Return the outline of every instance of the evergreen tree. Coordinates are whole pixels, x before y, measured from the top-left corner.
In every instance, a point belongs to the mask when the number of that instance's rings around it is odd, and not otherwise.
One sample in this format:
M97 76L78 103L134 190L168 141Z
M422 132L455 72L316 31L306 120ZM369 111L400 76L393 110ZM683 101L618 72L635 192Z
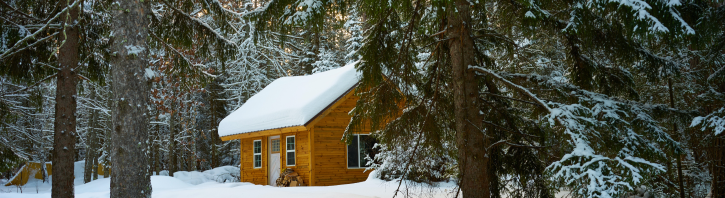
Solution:
M671 118L686 119L693 115L693 111L671 108L668 101L639 102L636 82L648 82L650 87L682 72L683 60L666 57L678 54L684 41L696 31L689 25L695 22L682 20L683 5L658 2L549 2L539 1L527 2L421 2L382 3L366 2L361 7L371 26L366 32L366 42L359 52L363 57L357 68L362 74L361 89L365 90L354 112L353 122L348 128L348 134L364 130L376 131L383 144L409 139L416 140L411 145L445 145L451 136L456 137L458 174L465 196L502 197L508 186L522 186L537 196L550 197L552 189L546 171L556 183L573 188L575 193L588 197L604 197L621 195L646 181L657 181L656 176L666 170L668 152L681 153L683 148L663 121ZM659 39L669 40L675 49L667 48ZM512 184L502 177L521 178ZM371 129L365 128L369 122Z
M80 41L80 36L90 33L103 34L92 24L83 23L90 16L84 15L85 11L81 9L82 1L3 1L2 6L4 16L2 24L3 39L2 53L0 57L3 66L2 75L7 76L17 81L35 81L35 84L15 92L23 92L49 79L55 78L57 82L55 111L52 155L57 174L53 183L53 197L73 197L73 162L75 158L75 143L78 136L76 129L77 83L79 79L98 80L98 76L94 76L90 79L80 74L84 71L98 69L101 64L89 63L87 58L81 61L81 48L92 49L99 48L95 46L91 47L86 43ZM45 76L42 80L38 76ZM52 65L61 65L56 67Z
M111 197L150 197L152 192L150 178L150 174L146 172L148 164L148 158L146 157L148 140L147 116L148 88L144 78L145 69L149 62L149 55L146 42L149 35L149 23L148 16L151 9L150 2L125 0L118 2L113 10L111 51L113 55L111 59L111 69L112 87L114 95L112 103L113 110L111 160L112 167L110 193Z

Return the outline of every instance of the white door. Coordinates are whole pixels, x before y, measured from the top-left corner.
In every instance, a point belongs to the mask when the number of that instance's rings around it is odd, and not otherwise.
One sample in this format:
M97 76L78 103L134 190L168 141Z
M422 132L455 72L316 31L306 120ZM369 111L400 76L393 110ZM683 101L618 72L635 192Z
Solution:
M268 167L269 185L274 186L276 186L276 181L279 177L280 173L280 168L281 164L280 159L280 137L278 136L274 136L269 138L270 151Z

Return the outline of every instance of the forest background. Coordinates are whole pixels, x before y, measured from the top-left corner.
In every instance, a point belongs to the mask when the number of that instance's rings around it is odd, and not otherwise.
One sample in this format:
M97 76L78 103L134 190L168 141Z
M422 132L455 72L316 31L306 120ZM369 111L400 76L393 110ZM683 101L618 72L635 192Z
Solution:
M74 161L87 160L85 182L98 178L96 166L122 166L113 159L129 144L116 128L125 115L136 115L142 147L132 153L139 181L161 171L192 171L239 164L239 141L221 142L216 131L219 121L276 78L317 73L355 63L361 80L359 88L360 98L345 136L369 129L379 141L377 154L370 161L382 179L431 183L454 179L466 197L499 197L504 195L551 198L556 191L567 189L582 197L612 197L634 192L641 187L661 197L725 196L725 139L725 6L720 0L527 0L496 1L458 0L377 1L371 0L154 0L124 1L72 0L9 0L0 2L0 171L6 174L26 161L52 162L61 175L54 175L54 195L72 195L72 184L60 179ZM135 97L120 96L130 90L123 82L136 81ZM122 107L137 105L133 114ZM141 32L129 35L128 28Z

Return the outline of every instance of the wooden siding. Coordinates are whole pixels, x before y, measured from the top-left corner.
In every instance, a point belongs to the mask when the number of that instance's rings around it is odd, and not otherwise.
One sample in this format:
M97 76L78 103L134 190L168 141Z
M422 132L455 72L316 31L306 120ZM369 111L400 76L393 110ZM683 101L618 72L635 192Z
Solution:
M349 123L351 118L347 113L354 107L358 97L352 96L343 101L317 122L313 127L314 156L313 158L314 166L313 170L314 180L314 185L319 186L326 186L352 183L365 181L371 171L364 172L364 169L347 169L347 146L341 139L346 128Z
M261 136L251 138L241 139L241 164L240 168L241 174L241 182L248 182L259 185L269 185L268 178L268 162L269 158L268 147L269 136ZM298 132L284 133L280 135L280 166L283 171L286 167L286 136L294 135L296 139L295 149L296 161L296 165L289 167L296 171L304 180L305 184L309 184L310 174L309 158L311 150L309 146L309 136L307 131L300 131ZM253 140L262 140L262 168L253 168Z
M285 133L281 135L281 159L282 165L280 166L283 170L286 168L290 168L294 170L301 176L303 180L305 185L309 185L310 180L310 174L309 158L311 151L309 144L309 131L300 131L302 132L289 133ZM287 166L286 151L287 151L286 146L286 137L291 135L295 135L295 155L296 161L295 166Z
M267 136L262 136L260 137L241 139L241 149L241 159L240 174L242 182L249 182L254 184L263 185L268 185L267 174L267 147ZM253 140L261 140L262 144L262 168L253 168Z

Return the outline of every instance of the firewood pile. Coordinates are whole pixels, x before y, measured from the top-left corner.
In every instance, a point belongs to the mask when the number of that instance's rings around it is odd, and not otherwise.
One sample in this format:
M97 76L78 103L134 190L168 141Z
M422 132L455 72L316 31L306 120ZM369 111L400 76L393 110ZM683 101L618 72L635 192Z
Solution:
M279 187L287 187L304 186L304 183L302 179L294 170L287 168L286 170L281 173L279 178L276 181L276 185Z

